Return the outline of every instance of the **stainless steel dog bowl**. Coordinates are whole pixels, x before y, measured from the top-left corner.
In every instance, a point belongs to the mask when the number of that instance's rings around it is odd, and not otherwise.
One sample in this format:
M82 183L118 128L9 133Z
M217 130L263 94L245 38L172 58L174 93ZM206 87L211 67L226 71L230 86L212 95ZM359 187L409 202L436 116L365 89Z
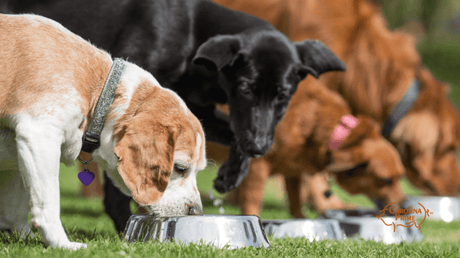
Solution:
M419 220L417 223L409 221L401 221L401 219L396 220L394 214L368 209L358 209L354 210L330 210L325 213L325 216L338 220L340 226L347 238L351 238L368 240L372 240L389 244L404 242L422 241L423 237L417 226L421 226ZM383 215L377 218L376 215Z
M356 208L358 209L340 210L329 210L325 211L324 216L324 218L333 219L341 219L349 217L375 217L375 214L378 214L378 211L374 209L362 208Z
M395 221L394 217L382 217L386 224L379 218L364 217L362 218L356 217L354 218L350 217L339 220L340 227L342 228L347 238L355 238L369 240L380 241L386 244L391 244L405 242L421 241L423 237L418 228L412 227L395 226L391 224Z
M172 241L185 244L194 243L201 243L216 246L214 247L222 248L226 246L230 249L240 248L249 246L269 248L270 244L258 217L256 216L232 215L213 215L191 216L161 217L157 217L149 215L131 215L124 232L124 238L127 242L154 240L163 242Z
M418 209L423 207L427 210L430 210L427 214L426 219L433 219L442 220L446 222L450 222L454 220L460 220L460 198L456 197L452 197L418 196L409 196L403 207L408 208ZM415 215L419 217L423 217L426 215L423 213L421 214Z
M344 237L341 229L337 220L323 219L311 220L313 219L291 219L289 220L263 220L262 223L267 234L271 235L275 238L279 238L288 237L292 238L301 237L305 237L311 241L316 240L316 241L328 239L336 239L340 240Z

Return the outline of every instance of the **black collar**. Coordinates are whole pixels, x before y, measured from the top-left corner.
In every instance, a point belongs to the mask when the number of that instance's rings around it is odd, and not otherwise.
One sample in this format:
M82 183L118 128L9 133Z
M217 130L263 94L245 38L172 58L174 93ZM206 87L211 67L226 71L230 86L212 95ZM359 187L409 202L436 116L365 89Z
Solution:
M408 111L412 106L416 100L419 94L420 90L420 85L417 79L415 79L412 84L406 92L403 98L394 108L390 115L384 123L382 130L382 134L385 138L389 139L390 136L395 127L402 118Z

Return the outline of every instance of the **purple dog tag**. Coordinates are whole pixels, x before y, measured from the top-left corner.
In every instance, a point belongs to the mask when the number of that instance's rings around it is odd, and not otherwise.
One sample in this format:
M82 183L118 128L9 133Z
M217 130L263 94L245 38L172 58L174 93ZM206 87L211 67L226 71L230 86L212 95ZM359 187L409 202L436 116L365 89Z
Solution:
M78 174L78 177L82 183L86 186L87 186L94 180L95 176L95 174L91 172L87 169L86 169L82 171Z

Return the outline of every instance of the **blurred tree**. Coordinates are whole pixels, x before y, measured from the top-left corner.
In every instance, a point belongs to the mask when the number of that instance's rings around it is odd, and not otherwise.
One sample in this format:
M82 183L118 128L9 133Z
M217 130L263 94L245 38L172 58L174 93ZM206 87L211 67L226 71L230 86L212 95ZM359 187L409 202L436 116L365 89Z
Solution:
M402 26L411 20L419 20L423 25L428 33L430 33L438 27L438 26L455 12L459 3L459 0L373 0L380 4L388 22L390 29L394 29Z
M421 9L420 0L374 0L379 3L386 18L390 29L394 29L402 26L411 20L417 20L419 13Z
M442 9L445 4L446 3L443 4L444 1L422 0L421 0L422 4L421 16L420 19L427 32L428 33L432 32L433 28L436 27L437 19L439 15L436 14Z

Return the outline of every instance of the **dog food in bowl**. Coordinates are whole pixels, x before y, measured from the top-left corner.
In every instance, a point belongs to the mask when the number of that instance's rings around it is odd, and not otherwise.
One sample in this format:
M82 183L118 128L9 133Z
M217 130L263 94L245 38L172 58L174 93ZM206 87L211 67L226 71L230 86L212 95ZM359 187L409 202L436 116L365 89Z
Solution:
M127 224L124 233L124 240L129 242L154 240L163 242L172 241L185 244L194 243L202 243L214 246L218 248L228 247L228 249L235 249L249 246L269 248L270 244L258 217L256 216L234 215L212 215L190 216L159 217L150 215L132 215Z
M305 237L311 241L316 240L335 239L340 240L344 237L341 229L337 220L323 219L318 219L314 220L310 219L291 219L289 220L266 220L262 221L265 230L268 235L273 235L274 238L279 238L288 237L292 238L301 237Z

